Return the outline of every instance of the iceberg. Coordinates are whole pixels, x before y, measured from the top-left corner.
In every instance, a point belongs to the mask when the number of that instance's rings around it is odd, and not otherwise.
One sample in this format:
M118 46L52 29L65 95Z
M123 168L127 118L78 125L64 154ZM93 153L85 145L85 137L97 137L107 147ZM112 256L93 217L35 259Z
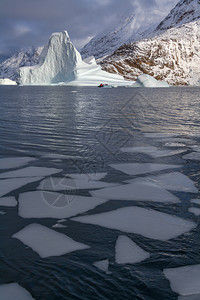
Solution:
M39 64L34 66L19 68L19 79L20 85L67 85L97 86L101 83L108 84L123 85L123 86L133 84L129 81L125 81L123 77L119 75L109 73L102 71L100 66L98 66L93 58L88 59L86 62L82 60L81 56L72 43L66 30L65 32L53 33L50 38L47 44L40 55Z
M1 78L0 81L0 85L17 85L17 82L14 81L7 78Z
M135 83L133 83L131 87L149 87L162 88L160 87L164 88L169 87L168 83L164 81L161 81L157 80L151 76L146 74L143 74L139 76L138 77Z

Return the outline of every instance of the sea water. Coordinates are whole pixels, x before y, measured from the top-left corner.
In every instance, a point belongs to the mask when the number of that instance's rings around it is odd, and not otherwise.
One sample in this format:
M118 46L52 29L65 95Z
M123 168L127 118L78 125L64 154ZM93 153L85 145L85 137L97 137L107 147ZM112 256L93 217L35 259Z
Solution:
M200 139L200 88L121 88L105 89L81 87L11 87L1 86L0 91L0 254L1 259L0 286L0 299L6 299L8 291L20 295L21 299L53 300L70 299L104 300L139 299L148 300L198 299L200 280L199 270L200 258L199 226L200 216L198 212L200 208L200 157L199 153ZM182 278L188 269L193 278L184 282Z

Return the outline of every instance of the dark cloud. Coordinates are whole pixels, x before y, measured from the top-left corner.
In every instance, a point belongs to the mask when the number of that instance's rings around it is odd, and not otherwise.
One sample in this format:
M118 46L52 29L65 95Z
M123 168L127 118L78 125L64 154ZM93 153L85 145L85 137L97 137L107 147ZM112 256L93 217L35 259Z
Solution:
M163 15L168 13L178 0L102 0L16 0L0 0L0 56L4 56L12 54L16 49L32 46L37 46L45 44L49 36L52 32L68 30L71 38L79 49L92 37L99 32L112 25L117 23L121 17L135 12L143 14L145 11L149 14L156 10Z

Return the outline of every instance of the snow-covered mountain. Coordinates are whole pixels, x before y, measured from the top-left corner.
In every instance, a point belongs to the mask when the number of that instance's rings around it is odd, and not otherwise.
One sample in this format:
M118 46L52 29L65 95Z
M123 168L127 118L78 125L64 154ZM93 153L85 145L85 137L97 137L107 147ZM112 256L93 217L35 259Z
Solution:
M150 38L142 40L129 44L123 45L111 55L104 59L101 63L104 70L122 75L127 79L135 80L139 74L145 73L155 77L156 79L165 80L172 85L200 85L200 51L200 0L181 0L165 19L160 23L156 29L150 36Z
M91 56L95 56L96 59L104 57L112 53L122 45L133 41L142 39L147 36L155 29L158 23L152 16L148 19L140 14L141 15L131 15L125 18L123 18L119 25L115 26L111 29L111 28L102 32L89 41L83 48L81 52L82 57L85 58Z
M0 65L0 78L9 78L13 80L18 80L18 71L17 71L20 67L29 66L35 65L38 64L40 55L43 49L43 47L38 47L36 48L32 47L24 51L23 49L19 51L9 58L2 63Z

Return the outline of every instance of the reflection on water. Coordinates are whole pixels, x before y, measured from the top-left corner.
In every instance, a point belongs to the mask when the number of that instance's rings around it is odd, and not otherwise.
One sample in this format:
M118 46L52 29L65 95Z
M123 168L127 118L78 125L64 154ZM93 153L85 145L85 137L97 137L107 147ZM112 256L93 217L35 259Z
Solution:
M179 171L193 181L198 189L200 176L198 160L186 160L183 156L198 150L200 139L199 127L200 105L199 88L137 89L126 88L110 89L63 87L1 87L0 88L0 158L26 156L38 159L28 162L28 166L61 170L57 177L65 178L68 173L93 173L106 172L105 182L121 184L138 177L127 172L122 172L113 168L110 164L129 163L151 163L181 166ZM134 233L122 232L140 247L150 254L149 258L137 264L118 265L115 260L115 244L122 231L76 222L69 219L60 221L65 227L59 226L56 219L50 217L46 218L21 218L17 207L0 206L0 227L1 283L17 282L31 293L34 298L39 300L76 299L120 299L142 299L146 300L169 299L177 299L177 294L172 291L168 280L164 276L162 269L200 263L199 240L199 217L191 213L191 206L198 207L191 199L200 198L194 187L195 193L184 192L179 188L172 192L181 201L172 203L145 201L102 201L103 204L92 209L88 214L96 214L122 208L126 206L137 206L172 215L195 223L196 228L174 239L165 241L153 239ZM37 223L64 234L77 242L90 246L90 248L59 256L41 258L38 254L18 240L11 236L32 223ZM20 200L22 193L36 192L41 180L33 178L29 184L10 191L8 195ZM92 265L96 262L109 259L109 273L105 273ZM144 152L121 152L121 147L150 147ZM89 189L76 189L76 196L90 197ZM162 150L182 150L186 152L179 151L174 155L159 156ZM175 170L164 171L160 168L158 176ZM88 177L87 186L92 186L92 179ZM147 132L162 133L162 135L148 135ZM139 172L141 179L148 174ZM152 148L156 155L148 155ZM1 169L2 174L8 170ZM0 179L0 183L8 178ZM86 210L79 211L86 214ZM76 181L82 186L82 182Z

